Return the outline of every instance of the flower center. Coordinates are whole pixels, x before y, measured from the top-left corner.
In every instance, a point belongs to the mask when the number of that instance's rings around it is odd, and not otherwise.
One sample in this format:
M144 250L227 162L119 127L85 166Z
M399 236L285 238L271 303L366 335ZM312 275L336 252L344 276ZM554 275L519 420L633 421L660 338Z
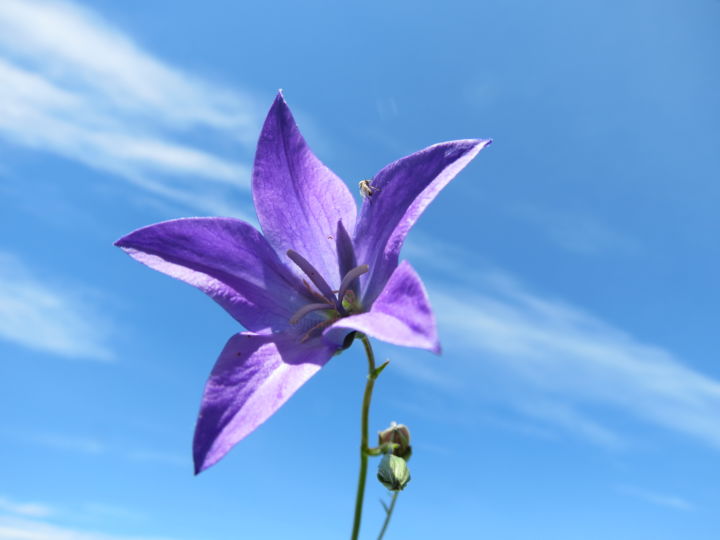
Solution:
M353 285L358 278L369 271L369 266L365 264L353 267L346 272L337 291L332 290L328 283L310 262L294 250L288 250L287 255L311 281L318 290L313 290L306 281L305 283L310 293L319 302L309 303L297 310L289 320L290 324L294 325L309 314L318 311L324 311L327 319L310 329L300 341L304 341L338 319L360 311L361 307L359 300L353 289Z

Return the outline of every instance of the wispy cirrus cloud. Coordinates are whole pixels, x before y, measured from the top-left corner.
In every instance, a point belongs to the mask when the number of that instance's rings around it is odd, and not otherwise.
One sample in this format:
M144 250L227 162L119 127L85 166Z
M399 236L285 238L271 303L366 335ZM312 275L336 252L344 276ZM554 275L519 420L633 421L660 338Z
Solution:
M626 443L620 434L593 418L581 412L578 407L569 404L557 399L529 395L522 399L515 399L513 405L516 410L530 418L553 424L578 435L587 440L610 449L620 449L625 447ZM538 433L532 433L535 437Z
M4 496L0 496L0 539L5 540L162 540L157 537L119 535L87 530L60 523L92 520L99 523L104 523L108 520L125 523L143 521L146 515L120 506L96 502L90 502L71 505L58 505L35 502L22 501Z
M106 341L110 333L110 324L91 303L82 301L81 294L76 294L63 283L47 279L29 268L21 259L10 253L0 251L0 338L24 347L71 358L82 358L103 361L113 361L113 354Z
M518 204L511 207L510 212L517 217L539 227L559 247L576 254L594 256L610 253L631 254L638 252L641 248L638 242L633 238L600 221L592 216L581 212L568 212L555 209L550 210L527 204Z
M19 516L41 518L49 516L55 513L55 509L46 504L34 502L20 501L13 500L4 496L0 496L0 512L8 513Z
M225 89L163 62L144 50L128 36L89 10L70 2L45 0L6 0L0 3L0 136L16 144L51 152L113 174L161 197L215 213L230 213L228 192L235 187L248 185L249 173L246 165L184 140L199 130L211 130L249 147L256 137L258 121L254 99L246 94ZM197 181L205 181L200 197L197 188Z
M54 450L58 450L90 455L97 455L106 452L107 448L105 444L94 438L70 435L68 434L46 433L38 433L29 437L29 441Z
M135 450L127 453L127 458L132 461L143 463L167 465L176 467L189 468L191 464L190 456L183 456L166 452L146 450Z
M25 444L37 445L53 451L91 456L99 456L113 460L121 459L137 463L178 467L186 468L191 466L191 457L187 455L180 455L156 448L120 445L85 434L62 433L54 431L32 431L23 433L15 431L2 433L0 430L0 435ZM2 500L0 496L0 510L2 507Z
M655 505L673 509L687 511L694 510L695 506L690 502L684 498L675 495L671 495L628 485L622 485L617 488L619 492L637 498Z
M55 524L44 521L22 517L0 515L0 540L170 540L166 538L141 536L131 536L89 531L73 527Z
M461 271L446 259L436 258L437 249L424 240L425 250L411 245L411 253L428 265L438 264L443 275L451 275L454 286L429 281L430 297L439 320L446 355L452 356L452 362L427 362L422 365L421 380L433 381L431 370L436 370L440 388L469 388L468 395L478 395L477 385L484 384L483 391L509 404L520 413L564 428L600 444L615 448L624 446L625 433L613 428L613 412L697 438L720 450L720 381L698 371L664 348L641 340L580 308L563 301L533 293L503 272L477 270L478 265L467 263ZM405 372L415 377L413 368Z

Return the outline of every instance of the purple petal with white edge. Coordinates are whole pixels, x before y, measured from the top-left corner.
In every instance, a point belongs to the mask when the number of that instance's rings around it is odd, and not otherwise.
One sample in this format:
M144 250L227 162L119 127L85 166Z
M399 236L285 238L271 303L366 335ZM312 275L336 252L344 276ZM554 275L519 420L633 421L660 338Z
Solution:
M398 257L407 233L428 205L445 186L491 141L487 140L459 140L434 145L392 163L381 170L373 179L371 186L377 189L363 203L354 236L358 263L370 264L371 272L361 280L364 301L370 304L381 291L386 281L397 265Z
M373 337L396 345L426 349L439 354L440 348L435 320L424 286L418 275L407 261L403 261L393 272L384 288L368 312L340 319L325 331L324 337L328 342L339 346L350 331L358 331Z
M138 261L152 268L195 286L213 298L244 326L251 331L259 331L270 328L283 330L288 327L290 318L307 300L298 293L302 285L282 263L273 249L259 232L249 224L233 218L185 218L151 225L132 232L114 243Z
M303 344L299 344L297 336L287 333L265 335L241 333L230 338L215 365L205 387L193 443L193 451L196 474L217 463L232 447L266 420L278 409L309 379L329 360L337 349L317 338Z
M348 230L353 230L356 218L356 203L344 183L314 155L303 138L281 93L278 93L265 121L258 143L253 172L252 189L255 208L264 234L283 260L288 249L298 252L310 262L336 290L339 283L335 237L338 221L342 221Z

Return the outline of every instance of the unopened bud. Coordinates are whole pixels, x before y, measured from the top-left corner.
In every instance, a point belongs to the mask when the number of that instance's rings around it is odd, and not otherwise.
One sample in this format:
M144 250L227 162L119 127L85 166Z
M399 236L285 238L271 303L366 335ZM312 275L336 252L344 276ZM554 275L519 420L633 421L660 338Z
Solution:
M406 461L410 459L412 452L412 448L410 444L410 435L408 427L393 421L388 429L379 432L379 446L391 443L397 445L393 450L392 454L402 458Z
M390 491L402 491L410 480L410 472L405 460L392 454L385 454L379 464L377 476L378 480Z

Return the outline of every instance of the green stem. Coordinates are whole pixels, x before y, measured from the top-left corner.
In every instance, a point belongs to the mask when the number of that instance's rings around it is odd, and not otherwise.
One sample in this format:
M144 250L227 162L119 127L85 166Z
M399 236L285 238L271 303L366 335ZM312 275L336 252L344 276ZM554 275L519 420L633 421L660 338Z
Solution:
M369 339L363 334L358 334L359 338L362 342L364 346L368 361L368 374L363 399L361 417L360 468L356 498L354 520L351 540L357 540L359 534L361 521L368 462L368 434L369 410L374 383L379 373L376 369L375 364L375 357Z
M389 524L395 505L397 498L399 494L399 491L394 491L393 494L390 506L386 510L386 517L381 530L378 537L378 540L382 540Z

